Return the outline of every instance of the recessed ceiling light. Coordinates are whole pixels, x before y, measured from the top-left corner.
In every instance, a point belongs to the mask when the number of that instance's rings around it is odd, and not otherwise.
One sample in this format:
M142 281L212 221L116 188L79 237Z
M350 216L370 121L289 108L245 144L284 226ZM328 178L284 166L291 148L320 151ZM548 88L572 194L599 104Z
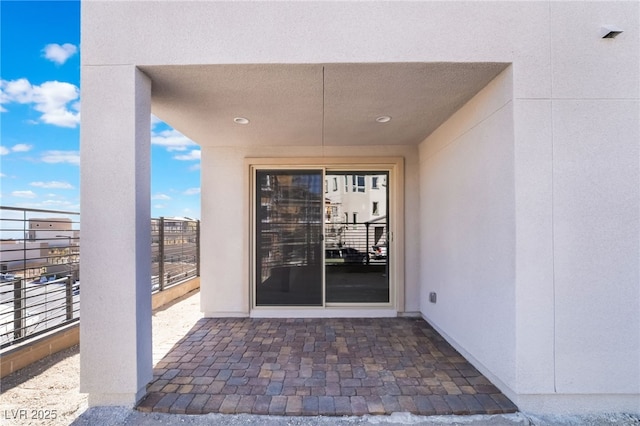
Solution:
M375 121L379 123L386 123L392 120L390 116L380 116L376 118Z
M243 117L237 117L232 120L237 124L241 124L244 125L249 124L249 120L247 118Z

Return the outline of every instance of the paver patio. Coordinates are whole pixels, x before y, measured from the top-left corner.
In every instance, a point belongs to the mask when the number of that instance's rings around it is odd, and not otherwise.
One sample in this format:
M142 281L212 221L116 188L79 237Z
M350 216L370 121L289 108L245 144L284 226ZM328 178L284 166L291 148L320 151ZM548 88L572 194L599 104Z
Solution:
M470 364L423 320L410 318L354 319L201 319L195 325L154 368L154 378L148 387L148 394L138 406L138 410L181 414L242 413L280 415L325 415L329 416L379 414L406 412L422 415L471 414L494 414L515 412L518 408Z

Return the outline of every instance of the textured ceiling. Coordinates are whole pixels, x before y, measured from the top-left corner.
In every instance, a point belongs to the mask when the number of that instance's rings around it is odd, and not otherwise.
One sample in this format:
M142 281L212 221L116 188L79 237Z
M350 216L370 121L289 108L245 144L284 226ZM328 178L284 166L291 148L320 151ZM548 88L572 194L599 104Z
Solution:
M272 145L277 146L306 145L414 145L423 140L507 66L503 63L387 63L385 64L209 65L140 67L153 81L153 113L202 146ZM392 116L392 120L386 124L376 123L375 118L382 115ZM247 125L239 125L233 122L234 117L247 117L251 122Z

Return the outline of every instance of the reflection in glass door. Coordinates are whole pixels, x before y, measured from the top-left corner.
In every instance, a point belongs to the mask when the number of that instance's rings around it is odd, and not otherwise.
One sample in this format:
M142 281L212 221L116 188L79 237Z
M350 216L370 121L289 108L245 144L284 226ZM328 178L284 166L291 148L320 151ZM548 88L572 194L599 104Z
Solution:
M322 262L323 212L322 170L256 170L256 306L323 306Z
M343 172L327 171L325 178L325 257L326 303L388 303L390 299L389 272L388 263L389 255L388 234L389 220L388 171L353 171Z

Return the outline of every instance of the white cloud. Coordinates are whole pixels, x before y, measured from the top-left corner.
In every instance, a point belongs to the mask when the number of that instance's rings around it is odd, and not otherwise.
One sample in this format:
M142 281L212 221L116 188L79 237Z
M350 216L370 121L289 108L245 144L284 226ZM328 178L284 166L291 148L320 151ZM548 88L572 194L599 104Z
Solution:
M32 148L32 146L27 144L16 144L10 149L14 152L27 152L31 150Z
M22 77L21 79L9 81L4 80L0 81L0 87L1 91L0 96L0 103L4 103L15 102L24 104L32 102L33 88L29 81Z
M161 194L156 194L151 197L152 200L169 200L172 198L168 196L169 195L159 193Z
M72 56L77 53L77 48L75 45L68 43L61 45L55 43L46 45L42 52L44 57L49 60L59 65L63 64Z
M201 151L199 150L191 150L188 154L178 155L177 155L173 157L174 159L183 161L200 160L201 158Z
M39 86L34 86L34 101L36 104L33 109L43 113L40 119L44 122L62 127L69 127L73 128L78 125L80 118L79 112L72 112L67 109L67 104L71 102L75 101L79 98L79 89L74 85L69 83L54 81L48 81ZM74 105L77 109L76 101Z
M201 165L200 162L189 167L189 170L192 171L197 171L201 169Z
M11 194L12 196L22 198L35 198L38 196L32 191L29 190L25 191L13 191Z
M159 132L153 132L151 138L151 142L152 144L166 147L168 151L185 151L190 146L196 145L194 142L174 129L170 129Z
M7 155L11 153L12 152L27 152L31 150L33 146L26 144L17 144L10 148L2 146L0 146L0 155Z
M67 208L73 205L73 203L69 201L63 200L46 200L41 203L42 206L52 207L50 206L62 207L64 207L63 206Z
M48 81L39 85L33 85L25 78L17 80L8 81L0 80L0 104L16 103L25 104L32 104L33 109L41 113L39 120L44 123L63 127L76 128L80 120L79 105L78 101L80 92L78 87L70 83L55 81Z
M200 188L190 188L183 192L184 195L193 195L200 194L201 190Z
M45 182L37 181L35 182L31 182L30 185L36 187L46 188L51 189L74 189L74 188L70 183L66 182L57 181L53 181Z
M42 154L41 160L46 163L66 163L70 164L79 165L80 163L80 157L79 152L75 151L47 151Z
M6 177L6 174L2 173L0 173L0 178L2 178Z

